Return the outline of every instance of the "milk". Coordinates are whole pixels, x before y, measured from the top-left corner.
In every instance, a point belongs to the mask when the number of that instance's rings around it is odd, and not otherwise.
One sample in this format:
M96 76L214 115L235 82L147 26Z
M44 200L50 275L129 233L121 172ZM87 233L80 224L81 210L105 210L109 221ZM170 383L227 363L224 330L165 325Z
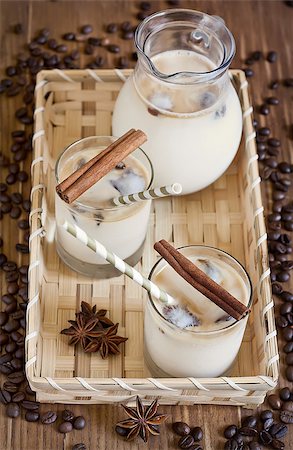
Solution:
M122 88L116 101L112 121L113 134L119 136L132 127L141 129L148 135L148 140L142 147L150 157L154 167L156 185L166 185L175 182L182 183L184 195L202 189L213 182L224 173L232 161L239 146L242 129L242 118L239 100L227 74L222 75L226 78L220 82L189 84L178 84L160 80L152 75L144 73L139 67L134 75L128 79ZM170 50L158 54L151 59L155 68L165 75L184 72L194 72L204 74L217 68L208 58L195 52L187 50Z
M145 347L146 361L153 375L160 376L186 377L190 376L203 377L215 377L225 374L232 366L241 344L248 316L238 322L189 284L169 266L163 259L155 269L151 278L156 284L174 297L185 312L195 317L194 324L188 327L184 326L185 320L180 310L164 305L160 301L153 299L146 304L145 317ZM185 248L181 251L195 264L242 303L248 305L251 293L250 283L247 274L237 262L227 255L215 249L194 246Z
M77 225L89 235L103 244L106 248L132 264L136 264L140 258L146 234L151 205L151 201L144 201L129 205L113 206L111 199L120 195L124 195L146 189L150 181L150 175L140 160L130 155L89 189L70 205L66 204L56 193L55 204L57 228L56 240L57 244L57 251L66 264L75 270L87 275L102 278L121 274L108 263L68 233L61 225L66 221ZM75 154L63 163L58 175L61 182L78 168L96 155L102 148L92 147Z

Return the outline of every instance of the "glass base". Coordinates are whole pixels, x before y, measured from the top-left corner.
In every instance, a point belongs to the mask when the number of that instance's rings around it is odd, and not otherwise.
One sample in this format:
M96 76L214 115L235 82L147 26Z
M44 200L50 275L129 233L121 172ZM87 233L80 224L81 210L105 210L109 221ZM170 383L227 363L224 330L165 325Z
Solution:
M120 276L121 272L109 263L107 264L94 264L85 262L77 259L68 253L64 248L60 246L56 240L56 249L58 254L60 258L68 267L77 272L83 275L94 278L99 279L106 279ZM145 241L144 241L137 251L126 259L124 261L128 264L132 266L138 263L142 255Z
M199 376L195 374L193 374L178 376L174 377L174 375L169 374L163 370L159 367L157 365L152 359L146 347L146 345L144 345L144 360L147 366L153 377L160 378L178 378L193 377L197 377ZM222 374L217 375L220 376L226 376L230 375L234 365L235 361L236 360L234 360L230 367Z

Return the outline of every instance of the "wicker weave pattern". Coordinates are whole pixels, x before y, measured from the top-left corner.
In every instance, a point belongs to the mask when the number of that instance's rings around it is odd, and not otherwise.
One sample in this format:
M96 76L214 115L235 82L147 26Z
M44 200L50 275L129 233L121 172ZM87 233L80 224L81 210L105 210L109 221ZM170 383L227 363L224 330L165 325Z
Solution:
M247 267L254 287L254 305L241 349L231 377L208 379L152 379L143 361L143 305L146 295L141 288L123 276L111 280L99 281L87 278L73 272L62 263L56 254L54 240L54 166L57 156L64 147L81 137L111 134L111 112L118 92L130 71L105 70L61 71L42 71L38 76L36 95L32 201L31 224L30 302L28 306L26 351L27 357L27 374L33 389L38 391L38 400L77 403L131 402L137 393L148 399L159 397L161 403L176 404L208 403L219 404L255 405L262 402L267 391L276 385L278 374L278 355L267 260L266 236L261 200L256 152L246 80L241 71L232 71L231 75L240 97L244 113L244 141L234 162L225 174L211 186L200 192L188 196L159 199L155 201L142 261L137 268L147 275L157 256L151 247L154 241L164 238L178 246L189 244L204 244L218 247L230 253ZM120 323L119 334L128 336L124 353L104 361L96 355L87 355L67 345L67 338L59 334L79 307L82 299L109 310L111 320Z

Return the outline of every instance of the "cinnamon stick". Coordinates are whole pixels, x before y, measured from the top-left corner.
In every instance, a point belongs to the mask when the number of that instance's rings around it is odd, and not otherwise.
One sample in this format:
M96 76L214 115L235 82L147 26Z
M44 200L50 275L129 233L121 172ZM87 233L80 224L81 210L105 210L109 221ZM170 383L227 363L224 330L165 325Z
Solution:
M154 244L155 249L174 269L174 270L196 289L216 304L228 314L237 320L239 320L245 316L249 311L247 307L239 301L221 286L209 277L200 269L187 258L179 252L166 241L162 240Z
M140 130L130 130L105 149L72 174L55 188L59 196L67 203L71 203L75 200L104 176L127 156L145 142L147 139L146 135Z

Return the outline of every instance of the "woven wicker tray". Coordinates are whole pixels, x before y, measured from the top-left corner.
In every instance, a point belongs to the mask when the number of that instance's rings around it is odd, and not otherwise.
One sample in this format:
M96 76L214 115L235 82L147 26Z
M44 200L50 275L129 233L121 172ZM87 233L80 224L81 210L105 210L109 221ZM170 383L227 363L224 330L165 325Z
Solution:
M68 269L59 259L56 253L54 241L54 166L57 156L67 145L80 138L90 135L111 135L111 112L118 92L130 71L106 70L95 71L89 70L66 71L52 70L40 72L37 78L34 144L34 159L32 165L32 187L31 237L29 302L27 311L26 370L31 387L37 392L37 400L45 402L80 403L131 403L137 394L150 401L158 397L161 404L192 404L199 403L241 405L251 407L262 403L267 391L276 386L278 375L278 353L268 265L266 235L260 189L260 183L249 99L245 77L241 71L230 71L242 105L244 120L244 134L239 152L227 172L211 186L200 192L187 196L156 200L150 223L143 259L138 268L147 274L157 258L151 246L155 240L164 238L178 246L202 243L218 247L232 254L245 265L251 277L254 289L254 304L241 349L231 376L207 379L181 378L153 379L145 366L143 355L143 307L146 293L129 279L122 277L100 281L84 277ZM97 355L87 355L69 345L67 337L60 334L60 330L67 326L67 319L73 319L82 299L110 311L111 320L120 323L119 333L128 337L122 354L104 361Z

